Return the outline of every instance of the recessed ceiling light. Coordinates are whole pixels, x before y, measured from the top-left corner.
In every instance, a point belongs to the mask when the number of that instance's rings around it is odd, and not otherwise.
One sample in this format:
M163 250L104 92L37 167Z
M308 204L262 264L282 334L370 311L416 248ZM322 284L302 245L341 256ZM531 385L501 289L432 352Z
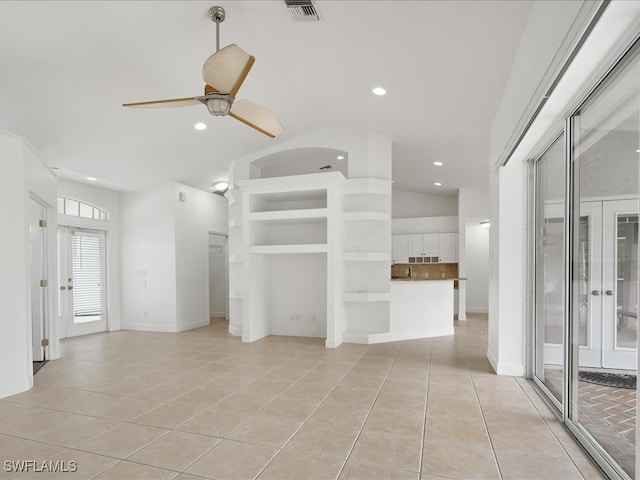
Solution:
M442 186L442 183L438 182L434 182L434 185L437 186Z
M386 90L384 88L380 87L375 87L374 89L373 87L372 93L376 95L381 96L386 94Z
M89 181L97 181L97 178L95 177L91 177L89 176L85 178Z
M640 153L640 149L637 149L636 152L639 153Z
M338 161L339 160L343 160L345 157L342 155L338 155L340 156L337 156Z
M432 165L439 166L443 166L443 162L437 161L436 161L432 163L434 164Z
M195 129L201 131L206 129L207 127L207 125L205 123L199 122L194 125L194 127Z
M215 190L220 191L225 191L228 187L228 182L225 181L222 181L215 183L213 186Z

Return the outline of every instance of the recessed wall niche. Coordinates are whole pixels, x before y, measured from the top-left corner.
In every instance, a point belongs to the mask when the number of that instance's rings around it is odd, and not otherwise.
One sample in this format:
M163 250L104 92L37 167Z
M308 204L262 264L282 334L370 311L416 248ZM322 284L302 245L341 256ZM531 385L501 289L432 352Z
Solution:
M343 151L324 147L308 147L285 150L265 156L251 163L250 179L256 179L331 172L341 172L345 178L348 177L348 153Z

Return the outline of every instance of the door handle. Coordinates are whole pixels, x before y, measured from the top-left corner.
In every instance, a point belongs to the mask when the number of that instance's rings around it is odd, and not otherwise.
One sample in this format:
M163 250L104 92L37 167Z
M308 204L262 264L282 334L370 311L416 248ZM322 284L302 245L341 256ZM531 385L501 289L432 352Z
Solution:
M606 289L605 294L609 296L613 295L614 292L611 290L607 290Z
M69 290L73 290L73 286L69 286L68 288Z
M67 288L64 286L60 286L60 290L64 290Z
M592 290L592 295L596 296L600 295L600 291L598 290Z

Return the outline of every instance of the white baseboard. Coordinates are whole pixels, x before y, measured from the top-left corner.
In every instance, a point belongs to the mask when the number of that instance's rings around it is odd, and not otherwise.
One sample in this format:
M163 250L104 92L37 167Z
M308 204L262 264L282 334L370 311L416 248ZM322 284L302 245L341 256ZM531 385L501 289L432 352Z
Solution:
M211 325L210 324L210 319L206 319L206 320L197 321L179 325L177 331L180 332Z
M227 317L227 313L224 311L214 311L210 312L210 317Z
M242 336L242 329L243 331L242 325L235 325L230 323L228 329L229 334L233 335L234 336Z
M343 343L343 339L342 334L337 334L334 339L331 339L327 338L325 342L325 347L328 348L335 348L342 344Z
M122 330L147 331L153 332L176 333L201 327L210 325L210 319L198 321L177 325L156 324L140 323L130 323L126 322L121 325Z
M471 313L488 314L488 308L484 307L467 307L466 310L467 313Z
M157 324L139 323L133 323L125 322L121 324L121 329L123 330L144 331L155 332L174 333L178 332L176 325Z
M502 362L497 361L495 357L492 352L488 348L487 353L487 358L497 375L513 376L522 377L525 375L525 366L521 364L510 363Z

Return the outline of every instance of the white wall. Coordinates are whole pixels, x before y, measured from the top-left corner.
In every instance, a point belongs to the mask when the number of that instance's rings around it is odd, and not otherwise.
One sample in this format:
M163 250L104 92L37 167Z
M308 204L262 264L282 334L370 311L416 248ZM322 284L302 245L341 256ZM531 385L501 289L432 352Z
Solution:
M269 308L268 314L270 335L286 335L320 337L325 339L327 326L327 254L296 254L294 255L267 255L269 281L266 286Z
M107 327L109 331L119 330L121 326L121 286L120 269L121 265L120 250L121 239L120 234L120 193L110 190L91 185L60 179L57 186L57 195L82 201L96 206L108 212L108 221L102 221L63 215L57 215L59 225L102 230L106 231L107 307ZM60 331L64 333L64 325L59 325Z
M175 189L172 183L154 190L136 193L123 193L121 199L121 269L122 321L122 329L158 331L176 331L176 282L175 209Z
M150 191L123 194L121 201L121 225L122 329L175 332L209 324L208 232L227 234L227 201L224 197L212 194L183 185L172 183ZM184 193L185 202L180 200L180 192Z
M492 165L503 158L528 120L528 116L536 109L556 73L562 67L576 42L578 34L583 30L586 22L600 2L577 0L563 0L550 2L542 1L534 2L505 86L501 99L492 122L490 136L490 161Z
M227 233L228 223L228 215L227 200L223 196L209 193L181 184L174 184L175 212L175 238L177 329L181 331L209 324L209 293L208 242L209 232ZM180 193L184 193L184 202L179 199Z
M55 232L55 193L56 177L24 139L0 132L0 155L3 165L3 172L0 176L0 216L3 230L0 240L0 301L3 319L0 323L0 398L27 390L33 386L32 362L33 356L31 333L31 290L29 274L29 196L34 196L47 205L47 270L50 276L55 270L55 234L51 236L50 231ZM50 358L58 358L57 332L54 321L49 331L51 344L49 351ZM56 310L55 295L50 294L52 287L48 287L47 308L50 314Z
M392 219L406 218L429 217L454 216L458 215L458 200L456 196L435 195L392 189Z
M457 233L459 228L457 216L447 216L445 217L429 217L392 219L392 225L391 227L393 235L415 234L426 233Z

